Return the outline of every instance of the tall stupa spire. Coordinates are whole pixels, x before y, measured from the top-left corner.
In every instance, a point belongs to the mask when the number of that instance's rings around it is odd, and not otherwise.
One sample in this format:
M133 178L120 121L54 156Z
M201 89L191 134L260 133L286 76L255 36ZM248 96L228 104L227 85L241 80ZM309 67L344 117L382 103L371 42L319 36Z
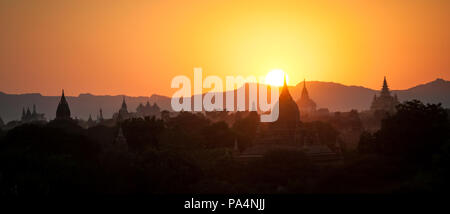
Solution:
M376 111L380 110L390 112L394 112L395 110L395 106L400 103L399 102L397 97L396 96L392 96L389 88L387 83L386 76L384 76L383 83L383 84L380 95L378 96L375 95L372 102L371 107L370 107L372 111Z
M386 80L386 76L384 76L383 84L381 92L381 96L390 96L390 91Z
M309 99L309 95L306 87L306 79L305 77L303 84L304 82L304 85L301 96L301 99Z
M61 119L66 120L70 119L70 109L65 97L64 93L64 89L62 89L62 93L60 101L57 108L56 115L56 119L60 120Z
M291 99L292 99L290 94L289 91L287 84L286 74L283 74L284 80L283 86L280 96L281 97L285 96L290 98Z
M122 105L120 111L122 111L124 114L125 112L128 113L127 106L125 99L125 96L123 96L123 100Z
M306 85L306 77L303 82L304 87L303 88L301 95L301 96L297 101L296 103L300 111L300 113L306 116L315 112L316 110L316 104L309 96L309 94Z
M290 94L289 89L287 83L287 76L288 75L284 74L284 84L281 93L280 92L278 103L279 101L279 115L278 119L275 123L287 125L290 129L294 129L298 122L300 117L297 105Z

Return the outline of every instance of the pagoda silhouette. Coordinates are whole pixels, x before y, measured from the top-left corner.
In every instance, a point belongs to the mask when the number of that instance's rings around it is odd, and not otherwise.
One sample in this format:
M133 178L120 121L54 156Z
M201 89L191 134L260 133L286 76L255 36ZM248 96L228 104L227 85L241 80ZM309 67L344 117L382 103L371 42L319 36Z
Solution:
M64 93L64 89L63 88L61 98L57 108L56 115L56 120L71 120L71 114L70 109L65 97Z
M374 95L370 110L374 112L378 111L393 112L395 111L396 104L397 106L399 103L398 99L396 94L392 96L387 83L386 78L385 76L384 78L383 85L379 96L375 95Z

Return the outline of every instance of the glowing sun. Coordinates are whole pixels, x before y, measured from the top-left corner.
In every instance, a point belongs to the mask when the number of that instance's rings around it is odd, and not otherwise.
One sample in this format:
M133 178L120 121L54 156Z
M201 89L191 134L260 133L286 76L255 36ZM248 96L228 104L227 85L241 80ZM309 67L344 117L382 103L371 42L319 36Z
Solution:
M274 86L283 86L284 82L284 76L286 76L286 81L288 84L289 78L288 76L283 70L279 69L273 69L266 75L265 80L265 84L271 85Z

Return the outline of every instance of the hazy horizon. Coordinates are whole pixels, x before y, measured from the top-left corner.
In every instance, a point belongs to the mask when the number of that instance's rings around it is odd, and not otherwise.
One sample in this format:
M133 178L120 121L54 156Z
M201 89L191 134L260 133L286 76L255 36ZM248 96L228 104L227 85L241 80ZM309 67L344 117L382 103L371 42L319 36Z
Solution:
M216 75L222 78L226 76L263 76L273 69L282 69L289 75L292 82L299 82L304 79L337 82L347 85L360 85L373 89L379 89L383 76L387 76L392 89L402 89L433 80L438 77L450 80L450 31L448 27L450 18L450 1L379 1L373 2L351 1L273 1L265 0L256 2L195 0L187 2L179 0L157 1L54 1L50 0L36 1L0 1L0 25L2 32L0 39L0 90L9 93L37 92L47 95L58 95L63 87L71 95L89 92L95 94L126 94L132 96L147 94L171 95L177 90L169 88L173 76L186 75L192 79L194 67L203 67L204 76Z
M122 93L114 94L97 94L89 91L83 92L76 94L71 93L63 88L56 93L52 94L45 94L41 92L36 91L36 92L10 93L10 92L0 90L0 92L7 94L13 95L30 94L39 94L43 96L60 96L63 89L64 89L65 96L70 96L75 97L79 96L83 94L90 94L96 96L117 96L140 97L150 97L154 95L160 96L171 97L172 97L171 94L166 95L164 94L151 93L148 95L130 95ZM316 80L312 80L310 81L306 80L306 83L311 82L316 82L327 83L338 84L350 87L361 87L377 91L381 90L382 84L382 80L380 80L380 87L376 88L370 88L366 86L360 85L347 85L342 83ZM450 81L448 80L443 78L437 77L432 80L424 82L418 83L409 87L405 88L398 88L392 87L390 83L388 77L387 79L390 90L396 91L403 90L407 90L420 85L432 82L438 79L442 79L445 81ZM295 87L300 84L304 81L301 81L295 84L288 84L289 87ZM204 94L207 91L203 91ZM226 90L222 91L225 92Z

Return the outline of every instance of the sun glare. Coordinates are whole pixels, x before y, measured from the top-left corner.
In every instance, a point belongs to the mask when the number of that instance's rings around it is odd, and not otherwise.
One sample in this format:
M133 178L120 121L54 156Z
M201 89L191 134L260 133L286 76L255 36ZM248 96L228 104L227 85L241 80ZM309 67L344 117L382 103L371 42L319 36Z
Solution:
M273 69L266 75L265 80L265 84L268 84L274 86L283 86L284 82L284 76L286 76L286 81L288 84L289 78L288 76L283 70L279 69Z

